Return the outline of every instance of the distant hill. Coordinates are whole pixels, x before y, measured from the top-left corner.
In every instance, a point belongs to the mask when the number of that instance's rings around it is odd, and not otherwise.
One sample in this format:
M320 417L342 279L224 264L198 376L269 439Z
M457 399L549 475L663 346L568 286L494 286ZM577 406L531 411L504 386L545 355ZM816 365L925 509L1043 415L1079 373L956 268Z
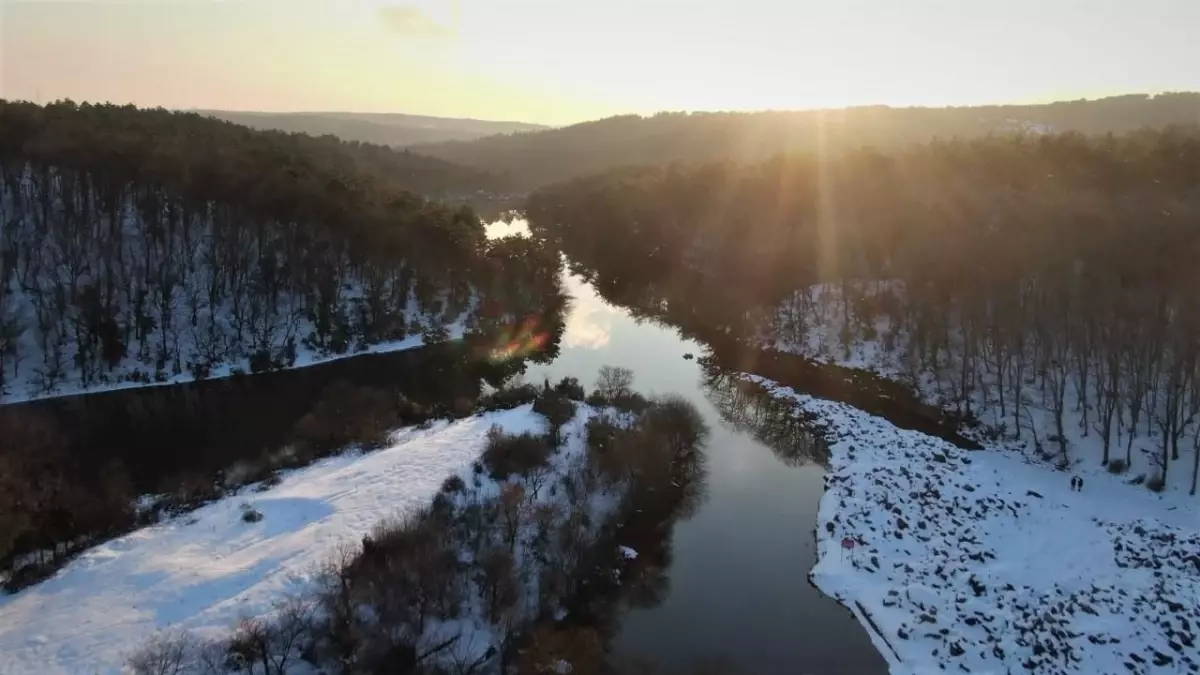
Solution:
M545 126L518 122L477 120L385 113L323 112L276 113L214 110L195 110L202 115L211 116L253 128L305 133L316 136L334 135L345 140L392 146L407 146L413 144L475 139L496 134L505 134L549 129Z
M1042 133L1071 131L1094 134L1180 124L1200 124L1200 93L1173 93L1154 96L1136 94L1093 100L1066 101L1048 104L934 108L893 108L885 106L805 111L662 113L649 117L626 115L533 133L498 135L471 141L457 141L413 146L412 151L509 177L517 188L528 189L569 178L633 164L660 164L675 161L707 162L720 160L757 161L779 153L810 152L868 145L884 147L926 142L936 138L970 138L996 133Z

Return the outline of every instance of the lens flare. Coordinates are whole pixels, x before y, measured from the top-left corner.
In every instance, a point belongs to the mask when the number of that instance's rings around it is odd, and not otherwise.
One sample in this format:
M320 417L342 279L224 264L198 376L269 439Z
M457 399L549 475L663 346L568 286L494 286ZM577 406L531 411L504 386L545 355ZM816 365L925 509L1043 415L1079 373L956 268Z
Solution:
M527 356L543 349L550 341L550 333L543 329L536 317L530 317L518 325L512 325L500 333L496 343L490 351L489 358L494 363Z

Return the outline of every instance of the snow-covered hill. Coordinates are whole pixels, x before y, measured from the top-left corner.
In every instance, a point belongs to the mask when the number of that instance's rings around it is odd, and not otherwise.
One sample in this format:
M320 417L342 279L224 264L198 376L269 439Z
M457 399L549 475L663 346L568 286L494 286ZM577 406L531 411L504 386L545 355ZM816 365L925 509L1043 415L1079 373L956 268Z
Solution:
M468 469L486 444L486 431L495 423L510 432L540 429L543 419L527 406L397 433L388 448L370 454L348 453L287 474L280 484L258 492L251 488L166 523L141 530L86 551L51 579L11 596L0 596L0 673L74 674L119 672L126 658L159 629L170 626L188 629L201 635L225 633L239 618L266 614L279 599L306 586L321 564L343 543L356 546L379 520L427 504L449 474ZM261 522L247 523L241 518L246 505L264 514Z

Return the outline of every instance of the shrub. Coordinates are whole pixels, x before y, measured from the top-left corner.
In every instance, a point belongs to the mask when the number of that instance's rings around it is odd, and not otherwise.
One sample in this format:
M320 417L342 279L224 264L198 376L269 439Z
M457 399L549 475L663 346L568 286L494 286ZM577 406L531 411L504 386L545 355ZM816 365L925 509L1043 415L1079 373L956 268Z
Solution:
M1129 468L1123 459L1113 459L1108 462L1107 469L1111 474L1118 475L1124 473Z
M573 401L552 389L545 389L534 402L533 411L544 416L548 422L550 442L557 446L560 442L560 436L561 428L575 416L576 406Z
M463 492L466 487L464 480L459 475L455 474L445 479L441 487L441 492L447 494L455 494Z
M506 386L480 399L480 407L485 411L510 409L525 404L533 402L537 399L541 391L540 387L530 384L520 384L512 386Z
M498 427L494 426L488 433L487 446L483 454L483 462L488 468L492 478L498 480L513 474L524 475L535 468L546 465L553 448L543 439L526 432L519 435L506 434Z
M576 377L565 377L553 388L557 393L571 400L578 401L583 401L586 396L585 390Z
M130 656L126 664L135 675L172 675L182 672L190 666L199 645L190 633L177 629L163 632L155 635L137 651Z
M603 453L611 449L620 430L610 418L604 415L599 415L589 419L586 425L586 434L589 453Z
M278 472L274 472L266 478L262 480L258 487L258 491L266 491L281 484L282 480L282 475Z
M1165 481L1161 473L1156 473L1146 481L1146 487L1155 493L1162 492L1165 488Z
M295 429L294 436L310 455L320 455L355 444L371 449L381 446L386 440L388 431L400 423L396 400L388 391L380 388L355 386L342 380L325 388L315 406L300 420Z

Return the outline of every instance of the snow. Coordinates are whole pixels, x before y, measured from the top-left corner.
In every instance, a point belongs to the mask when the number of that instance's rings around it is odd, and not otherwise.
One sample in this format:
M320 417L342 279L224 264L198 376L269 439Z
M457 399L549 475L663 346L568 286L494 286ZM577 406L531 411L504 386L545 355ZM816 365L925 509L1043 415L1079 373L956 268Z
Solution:
M827 426L831 457L818 518L818 561L810 578L824 592L842 602L864 624L894 675L940 672L1003 673L1155 673L1200 671L1196 641L1200 620L1200 508L1183 493L1158 494L1124 485L1121 477L1097 471L1087 474L1082 492L1070 490L1070 474L1053 470L1003 446L972 453L918 432L898 429L885 420L840 403L815 399L753 376L746 376L815 415ZM858 544L849 552L841 546L847 536Z
M278 485L260 492L250 488L166 523L146 528L90 549L49 580L11 596L0 597L0 672L43 673L119 672L127 657L159 629L176 626L205 636L229 631L239 618L267 614L278 599L305 588L323 562L342 544L357 545L379 520L427 504L449 474L460 472L465 476L484 445L487 430L495 423L512 433L539 430L543 422L529 406L397 432L386 449L367 454L347 453L286 474ZM266 516L258 523L242 522L242 508L247 504Z
M632 560L637 559L638 555L637 551L629 547L625 546L620 546L619 551L622 557L627 560Z

